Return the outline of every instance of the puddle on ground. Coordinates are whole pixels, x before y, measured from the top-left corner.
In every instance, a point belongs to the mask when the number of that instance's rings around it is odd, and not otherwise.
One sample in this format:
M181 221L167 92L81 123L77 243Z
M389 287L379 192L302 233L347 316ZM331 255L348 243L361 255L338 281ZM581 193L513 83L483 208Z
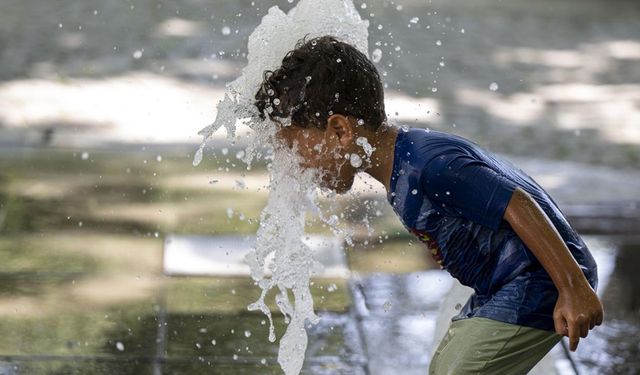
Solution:
M576 356L580 369L580 374L640 374L640 317L640 273L637 268L640 263L640 241L634 240L612 240L616 248L615 255L612 260L614 269L608 278L607 285L603 285L600 293L605 309L605 320L603 325L590 333L587 339L588 345L584 345L577 351Z
M15 267L2 273L2 305L21 307L15 312L4 309L0 325L0 374L151 374L164 373L197 374L213 370L227 374L282 373L276 361L278 345L266 343L266 319L261 313L246 312L246 301L255 298L256 291L249 279L209 278L173 278L155 286L136 301L97 305L88 304L72 295L73 275L48 274L41 264L32 274L38 276L36 284L22 283L30 275ZM448 276L440 271L424 271L396 275L377 273L364 276L350 288L334 280L318 282L312 292L322 310L320 324L308 328L310 339L302 374L363 373L368 365L371 374L383 374L401 370L408 374L421 373L427 366L439 305L450 284ZM585 238L600 258L602 276L602 294L607 314L606 324L590 334L574 356L583 374L620 373L637 373L640 369L637 359L640 355L637 338L640 333L640 278L633 265L639 263L640 247L637 242L598 236ZM99 262L84 270L83 278L108 275L113 270ZM275 314L276 332L283 332L285 327L281 315ZM38 309L21 310L25 300L31 300ZM328 291L327 286L337 282L337 290Z
M265 337L256 327L264 326L262 314L246 312L222 314L186 314L165 312L156 306L147 306L145 315L134 311L143 306L130 306L119 314L115 311L106 319L100 314L72 315L17 325L11 320L0 325L1 337L0 374L144 374L148 373L199 374L213 371L226 374L265 373L281 374L280 367L275 360L278 350L277 344L264 345ZM312 374L329 374L333 371L355 373L365 365L365 359L354 319L347 314L326 312L322 314L322 323L309 329L310 343L303 373ZM281 319L273 319L277 330L281 331L286 327ZM7 329L6 323L13 324L14 329Z
M163 155L162 164L142 164L149 156L94 155L96 162L88 166L66 162L74 159L70 154L59 158L34 158L33 166L0 159L0 203L5 210L11 200L9 215L27 219L4 223L0 244L0 374L200 374L212 371L227 374L281 374L276 358L277 344L268 343L264 315L247 313L246 304L256 298L258 291L249 279L209 278L164 278L160 273L164 232L154 222L159 209L173 214L175 222L162 223L163 228L174 233L196 233L201 228L217 227L221 234L245 229L248 234L256 229L242 226L240 220L228 220L224 210L230 205L240 208L249 218L252 206L256 216L265 199L215 187L203 191L171 190L148 203L132 192L165 177L181 178L180 166L191 161ZM420 253L415 246L405 252L400 240L347 249L355 253L350 266L362 272L378 272L362 278L362 287L352 300L347 284L332 280L311 290L322 318L320 325L309 328L309 347L302 374L364 373L367 364L371 373L425 373L439 301L446 288L419 272L388 276L388 272L416 271ZM640 350L637 339L640 335L640 272L640 238L587 237L589 246L603 253L600 260L601 290L606 311L605 325L592 332L574 356L583 374L631 374L640 373ZM85 221L82 227L66 217L82 211L89 200L113 210L110 227L99 221ZM48 193L41 196L25 189L14 189L17 184L27 187L38 179L51 188L64 183L55 208ZM160 236L148 235L117 214L121 205L141 213L146 231L159 230ZM113 195L106 189L86 189L86 184L98 183L100 174L105 179L119 178L123 184L132 183L132 188L114 186ZM276 331L284 332L282 316L275 314ZM395 234L395 229L383 220L379 229ZM38 204L39 218L24 213ZM114 199L122 195L120 202L101 201L103 193ZM73 196L78 186L86 197ZM149 180L141 185L130 176ZM326 286L335 283L338 289L329 292ZM220 222L212 222L210 217L224 217ZM58 164L66 166L52 174ZM232 202L221 202L222 195Z

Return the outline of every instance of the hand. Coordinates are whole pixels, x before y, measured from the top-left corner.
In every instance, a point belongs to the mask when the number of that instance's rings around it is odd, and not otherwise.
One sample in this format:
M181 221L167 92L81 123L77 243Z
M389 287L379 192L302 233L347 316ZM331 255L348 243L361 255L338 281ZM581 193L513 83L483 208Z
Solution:
M569 347L571 351L576 351L580 337L583 338L587 337L589 330L602 323L603 317L603 308L601 303L594 291L589 286L579 288L569 289L560 292L554 311L554 316L555 330L559 335L568 336L570 343Z

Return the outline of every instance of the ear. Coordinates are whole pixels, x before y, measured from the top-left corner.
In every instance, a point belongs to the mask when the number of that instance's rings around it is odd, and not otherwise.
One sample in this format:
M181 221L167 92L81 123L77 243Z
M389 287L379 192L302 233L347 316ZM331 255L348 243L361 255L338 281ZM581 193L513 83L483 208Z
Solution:
M346 116L339 114L335 114L330 116L327 120L327 125L326 132L328 136L336 136L338 140L342 147L347 148L354 140L354 134L353 127L350 121Z

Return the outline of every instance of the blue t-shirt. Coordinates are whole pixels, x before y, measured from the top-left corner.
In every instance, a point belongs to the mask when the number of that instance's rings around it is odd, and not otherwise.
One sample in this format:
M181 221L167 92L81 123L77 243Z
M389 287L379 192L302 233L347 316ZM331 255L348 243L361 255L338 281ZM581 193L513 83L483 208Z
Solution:
M388 200L407 229L428 245L436 261L462 284L473 288L475 292L456 318L484 317L504 322L553 331L554 327L552 316L558 294L552 280L537 259L503 218L505 210L515 188L519 187L531 195L543 209L558 231L594 289L597 285L596 264L584 242L567 221L550 196L527 174L468 140L448 133L423 129L400 130L395 145L393 169Z

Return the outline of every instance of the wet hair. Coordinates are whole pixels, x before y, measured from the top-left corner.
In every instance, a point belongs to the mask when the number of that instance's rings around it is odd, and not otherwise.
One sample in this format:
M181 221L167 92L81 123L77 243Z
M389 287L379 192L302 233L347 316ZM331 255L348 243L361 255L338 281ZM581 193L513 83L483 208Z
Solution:
M294 50L288 52L282 61L282 66L274 71L265 71L261 85L255 96L255 104L262 119L266 119L267 114L273 121L279 118L290 118L293 125L303 127L316 127L322 129L326 127L328 117L335 113L355 117L360 125L364 125L367 129L375 131L386 119L383 88L378 72L368 57L354 47L331 36L323 36L306 40L306 36L297 42Z

